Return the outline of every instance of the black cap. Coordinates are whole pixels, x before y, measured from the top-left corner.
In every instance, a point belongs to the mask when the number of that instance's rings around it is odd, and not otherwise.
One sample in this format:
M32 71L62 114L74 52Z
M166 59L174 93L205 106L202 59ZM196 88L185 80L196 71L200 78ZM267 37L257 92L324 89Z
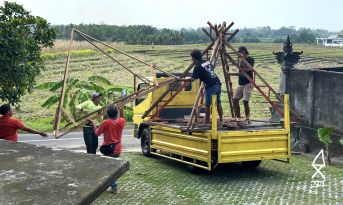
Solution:
M238 50L238 52L244 51L246 54L250 54L249 53L246 47L244 46L240 46Z
M196 49L194 49L190 54L192 58L196 59L197 60L202 60L202 55L200 50Z

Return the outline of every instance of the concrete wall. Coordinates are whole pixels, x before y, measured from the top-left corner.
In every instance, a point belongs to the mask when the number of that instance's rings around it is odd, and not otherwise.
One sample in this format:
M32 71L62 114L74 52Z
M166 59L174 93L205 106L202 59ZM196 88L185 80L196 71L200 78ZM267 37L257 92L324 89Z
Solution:
M334 143L331 146L335 155L343 156L343 147L339 144L339 140L343 132L343 68L329 68L322 70L303 70L295 69L291 70L290 75L287 82L289 86L290 102L293 107L304 116L305 120L298 126L293 126L293 130L292 143L295 150L309 152L316 152L321 149L323 144L318 141L316 132L318 128L325 127L335 127L335 132L333 138Z

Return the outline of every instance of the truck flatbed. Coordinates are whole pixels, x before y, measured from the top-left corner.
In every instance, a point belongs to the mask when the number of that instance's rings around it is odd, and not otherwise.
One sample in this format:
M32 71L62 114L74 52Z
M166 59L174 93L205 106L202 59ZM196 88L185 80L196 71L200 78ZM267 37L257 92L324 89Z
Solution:
M245 121L237 121L237 125L235 126L226 126L228 125L224 123L224 125L219 125L217 131L228 131L233 130L231 131L250 130L263 130L278 129L282 129L283 125L279 122L271 122L267 120L257 120L251 119L249 123ZM155 121L148 123L152 125L157 125L169 127L179 129L184 132L199 132L210 131L211 127L210 126L206 126L202 123L198 124L196 127L192 128L189 129L187 126L187 122L180 122L180 120L163 120L159 121ZM230 121L233 122L235 121ZM224 121L225 122L225 118Z

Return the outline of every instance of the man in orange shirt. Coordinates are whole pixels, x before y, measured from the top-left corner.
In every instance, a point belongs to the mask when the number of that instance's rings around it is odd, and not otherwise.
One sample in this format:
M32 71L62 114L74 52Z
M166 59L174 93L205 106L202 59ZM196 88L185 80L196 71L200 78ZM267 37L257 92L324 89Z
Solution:
M104 135L104 141L100 148L100 152L105 155L108 156L119 157L121 153L122 149L122 141L121 143L122 136L122 132L125 125L125 120L123 117L123 109L119 109L120 115L119 119L118 117L117 119L118 111L118 110L115 106L111 105L107 108L107 115L108 119L104 120L100 125L98 129L94 121L92 121L93 125L93 128L95 132L96 136ZM113 192L118 193L119 191L116 181L113 181L111 187L111 192Z
M2 115L0 118L0 139L3 139L13 141L18 141L18 135L17 130L19 129L30 133L37 134L41 135L43 137L47 137L47 134L42 132L37 131L33 129L27 127L19 120L13 117L12 118L13 113L9 104L5 104L0 107L0 114Z

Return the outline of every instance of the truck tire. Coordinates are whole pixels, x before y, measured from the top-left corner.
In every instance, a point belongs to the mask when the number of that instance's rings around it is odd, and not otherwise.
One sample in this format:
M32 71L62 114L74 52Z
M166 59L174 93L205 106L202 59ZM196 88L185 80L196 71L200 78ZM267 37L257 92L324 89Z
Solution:
M141 147L143 155L146 156L151 157L152 155L150 151L150 145L151 141L150 130L149 128L145 128L142 130L141 137Z
M258 160L254 161L245 161L241 163L244 168L251 169L257 168L261 163L261 160Z
M188 165L187 168L190 173L195 174L202 174L206 172L202 169L198 167L192 165Z

